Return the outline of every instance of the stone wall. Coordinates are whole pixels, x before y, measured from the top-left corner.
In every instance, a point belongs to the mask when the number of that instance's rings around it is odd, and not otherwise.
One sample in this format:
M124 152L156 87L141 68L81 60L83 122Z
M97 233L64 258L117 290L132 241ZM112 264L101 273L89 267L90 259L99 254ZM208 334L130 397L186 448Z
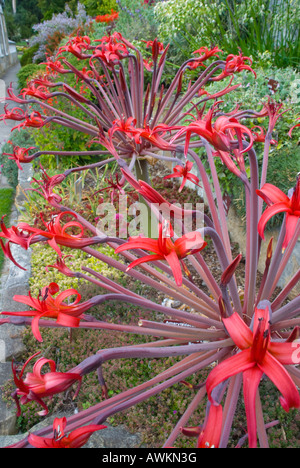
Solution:
M9 41L9 51L6 55L2 56L0 56L0 78L4 72L8 69L14 65L18 63L19 58L18 60L17 50L15 44L11 41Z
M17 262L27 269L25 271L20 269L13 264L10 260L6 260L1 274L0 307L0 312L24 310L24 304L14 302L12 298L16 294L27 295L29 290L30 266L30 248L27 252L17 245L12 245L12 253ZM25 351L22 336L22 327L17 327L7 323L0 326L0 388L12 377L11 361L18 358ZM22 194L24 189L29 187L32 174L32 170L31 165L23 165L24 170L19 172L19 183L15 202L9 222L10 225L16 225L22 208ZM16 418L16 411L15 406L8 406L2 398L0 390L0 436L12 435L17 433Z

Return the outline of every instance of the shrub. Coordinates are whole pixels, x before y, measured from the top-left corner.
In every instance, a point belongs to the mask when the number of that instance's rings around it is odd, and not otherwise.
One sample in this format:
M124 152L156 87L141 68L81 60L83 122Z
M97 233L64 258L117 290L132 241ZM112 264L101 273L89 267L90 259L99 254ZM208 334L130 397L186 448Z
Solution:
M20 63L22 67L29 65L33 63L33 58L37 52L39 48L39 45L37 44L33 46L26 49L22 55L20 59Z
M45 66L38 64L34 64L30 63L30 64L25 65L19 70L17 74L18 82L18 88L21 90L26 87L28 82L35 76L39 74L45 70Z
M159 28L159 36L161 40L172 43L181 53L177 55L180 60L188 58L191 53L198 48L198 44L209 46L213 44L222 44L223 52L236 54L241 47L245 55L252 55L256 60L260 60L263 67L266 51L271 59L272 65L282 67L290 66L299 67L299 30L298 26L299 18L299 5L298 1L286 2L280 2L253 0L246 3L227 0L223 1L217 0L208 4L201 0L192 1L174 0L170 0L163 2L158 2L155 6L155 12Z
M30 42L31 47L38 47L33 57L33 62L37 62L46 60L47 52L49 45L49 39L51 43L57 35L61 38L70 34L77 29L87 25L92 19L87 15L84 6L78 2L77 14L73 14L67 3L63 13L54 14L51 19L35 25L33 27L35 34L31 39ZM54 52L51 47L51 52Z

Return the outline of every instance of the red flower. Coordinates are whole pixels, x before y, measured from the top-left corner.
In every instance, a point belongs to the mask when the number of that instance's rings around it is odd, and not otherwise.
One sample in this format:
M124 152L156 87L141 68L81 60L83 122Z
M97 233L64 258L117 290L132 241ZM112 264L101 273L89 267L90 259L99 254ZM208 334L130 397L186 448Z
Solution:
M25 99L25 96L31 96L36 97L42 100L46 100L52 97L52 94L48 92L45 86L41 86L41 85L37 87L35 83L29 83L28 87L21 90L21 93Z
M236 312L229 317L223 319L224 326L235 344L241 351L220 363L212 370L207 379L206 386L208 397L212 404L216 404L213 399L212 390L226 379L243 372L244 392L244 398L248 427L249 447L254 449L257 445L256 428L256 411L255 404L258 387L263 374L267 375L281 392L280 402L286 412L293 407L300 408L300 397L296 386L284 366L295 364L293 356L295 349L292 342L271 342L270 315L269 306L261 303L261 307L255 309L253 332Z
M13 146L13 153L3 153L3 155L11 156L7 159L14 160L15 160L17 165L20 170L23 170L21 163L28 163L32 161L34 159L27 155L29 151L35 149L35 147L24 148L17 146ZM14 144L10 141L7 142L12 145Z
M69 73L69 70L65 69L62 65L62 62L58 60L54 60L51 58L47 58L47 62L42 63L45 64L47 72L49 73L50 71L63 74ZM46 85L49 86L49 84ZM55 85L56 87L56 84Z
M168 263L173 273L177 286L182 286L182 281L181 260L202 250L207 244L203 239L199 232L193 232L186 234L174 242L170 239L175 235L167 222L164 226L160 223L159 228L159 238L157 239L145 238L140 236L132 238L126 243L118 247L115 252L118 253L131 249L144 249L154 253L154 254L145 256L136 260L130 264L127 270L131 269L143 263L156 261L159 260L166 260Z
M282 112L283 105L282 103L278 103L269 97L268 102L264 103L263 107L260 113L256 114L256 117L259 117L268 115L269 119L269 132L273 131L277 121L283 114L289 110L290 109L283 110Z
M205 66L202 62L215 55L218 59L219 57L220 56L216 53L219 52L223 52L216 46L211 49L208 49L208 47L204 46L199 49L193 52L193 54L200 54L200 58L199 56L196 61L190 62L188 64L189 67L193 69L197 68L199 66Z
M155 38L154 41L145 41L143 40L141 41L146 43L146 48L151 48L152 50L152 57L155 62L156 62L157 59L159 54L163 54L164 50L164 45Z
M175 150L175 146L171 144L167 141L162 138L167 132L174 130L181 129L181 126L169 126L164 124L160 124L151 129L149 125L144 124L144 128L137 128L132 130L136 144L141 144L142 142L141 138L146 140L150 142L154 146L162 150L169 151Z
M3 99L6 101L13 101L20 104L26 104L26 100L23 100L25 99L18 97L22 95L20 93L17 97L14 93L13 87L12 86L12 82L8 88L7 87L7 92L8 98L7 96Z
M5 122L6 119L18 121L21 121L25 119L26 117L24 110L18 107L14 107L13 109L9 110L6 108L9 106L5 105L4 108L4 114L1 114L0 116L0 120L2 120Z
M111 202L113 203L116 195L119 194L125 195L124 184L125 186L125 181L119 181L119 174L115 174L115 181L112 176L108 179L105 180L108 184L108 186L102 189L101 189L93 194L95 195L104 191L109 191L110 193Z
M157 41L157 39L156 39L153 41L149 40L149 41L142 40L142 42L146 43L146 48L149 48L158 47L159 53L162 54L164 50L164 46L162 42Z
M62 252L58 246L60 245L71 248L78 249L94 244L99 243L99 237L83 237L84 229L80 223L76 221L71 221L62 226L60 224L62 217L67 215L76 219L77 218L75 214L71 212L62 212L54 218L48 223L43 220L42 213L41 218L47 230L45 231L30 226L26 223L19 223L18 227L33 234L32 235L30 240L37 236L42 236L48 239L48 243L57 253L61 258ZM79 234L69 234L66 230L75 228L80 230Z
M17 263L13 256L12 252L11 251L10 244L9 242L5 244L3 242L1 238L0 240L0 246L2 249L4 256L8 258L10 260L19 268L26 271L26 269Z
M23 249L27 250L29 246L32 235L17 227L13 226L10 228L6 228L4 221L4 215L1 219L0 224L2 230L0 233L0 237L4 238L8 240L5 246L1 238L0 241L0 245L3 251L4 255L8 258L17 266L21 269L26 270L26 269L19 265L13 257L10 247L10 243L17 244L15 245L20 245Z
M45 198L50 204L54 203L60 203L62 199L59 195L53 192L53 188L63 182L66 176L63 174L57 174L51 177L47 174L45 170L41 166L42 176L42 180L38 180L33 177L31 183L34 182L39 185L40 189L29 189L27 190L35 191Z
M98 57L103 60L106 65L109 65L117 63L122 59L128 56L129 52L126 46L123 42L117 42L120 38L122 41L122 36L117 33L108 37L104 37L100 40L101 44L95 48L92 58L96 58Z
M100 425L89 425L73 430L68 436L64 433L67 424L67 420L64 416L63 418L55 418L53 424L53 438L45 438L31 433L28 437L28 442L33 446L37 448L79 448L85 445L92 434L96 431L101 430L106 428L108 426Z
M146 70L151 71L153 70L153 66L154 64L152 60L150 63L150 60L147 60L143 59L144 67L145 65Z
M24 231L21 227L21 231L18 227L13 226L10 228L6 228L5 224L4 223L4 219L6 215L5 215L1 218L0 225L2 230L0 233L0 237L2 237L6 239L15 244L20 245L23 249L27 250L29 246L29 240L31 236L28 232L26 235Z
M252 59L243 56L242 52L240 52L239 55L235 55L231 54L227 56L225 67L222 73L216 77L212 78L213 81L218 81L224 78L233 74L234 73L240 72L243 70L248 70L252 72L255 76L256 78L256 73L251 67L252 63ZM250 63L250 65L245 63L248 62Z
M136 119L132 117L130 117L127 119L114 120L112 126L108 131L111 141L114 134L114 133L118 131L124 133L131 138L132 138L134 131L135 131Z
M184 127L171 139L170 143L173 143L175 139L176 139L186 132L185 155L187 155L191 134L195 133L204 138L218 150L226 152L230 150L230 142L232 139L232 131L237 135L239 142L244 134L248 135L250 140L248 147L245 149L241 149L241 154L249 150L253 144L253 136L250 130L246 127L238 122L236 118L225 116L221 116L217 118L214 124L212 124L212 120L215 109L219 102L216 102L211 108L205 117L203 119L201 113L200 113L195 121L190 123L188 126Z
M65 51L71 53L80 59L88 58L90 56L82 54L82 49L86 49L85 50L89 49L90 43L91 43L91 39L87 36L78 36L78 35L74 37L71 37L67 43L63 46L59 48L58 53L58 54L62 54L60 53Z
M259 142L265 142L265 137L266 137L264 128L260 126L253 126L251 129L254 139L254 141ZM278 143L276 140L272 139L271 138L270 144L277 145ZM257 128L261 132L254 132L253 130Z
M18 125L12 128L12 131L16 129L17 128L20 130L21 127L27 127L40 128L44 126L45 124L45 122L40 113L41 112L33 111L30 115L26 115L25 117L25 121Z
M167 132L168 132L182 128L179 126L169 126L164 124L160 124L156 126L152 129L144 122L144 128L136 128L136 119L131 117L126 120L114 120L113 125L109 131L110 138L112 139L114 132L119 131L125 133L129 138L134 139L136 144L142 144L143 142L141 138L146 140L158 148L165 150L171 150L176 148L162 138Z
M119 12L117 12L112 9L111 10L111 14L99 15L95 18L95 21L99 23L109 23L114 21L118 19L119 15Z
M16 366L12 362L12 368L14 381L17 388L13 395L15 399L18 409L17 416L21 415L20 403L25 404L30 401L36 401L45 409L38 413L39 415L44 416L49 412L47 406L42 399L64 391L76 382L80 382L76 394L78 393L82 377L79 373L68 373L56 372L56 365L54 361L43 358L38 359L34 365L32 373L27 373L25 379L23 379L23 374L26 367L31 360L40 353L36 353L26 361L20 372L18 372ZM42 375L42 368L46 365L50 365L50 372L44 373ZM21 397L19 402L18 396Z
M23 303L32 308L32 310L13 312L0 312L5 315L14 316L34 317L31 324L33 334L38 341L42 342L42 338L39 329L39 320L42 318L54 318L58 324L68 327L78 327L80 321L83 317L84 312L94 305L93 301L91 300L80 303L81 296L77 290L73 289L69 289L58 294L56 298L52 297L59 292L59 286L55 283L50 283L49 286L43 288L40 294L36 299L32 297L30 291L28 296L20 295L16 295L12 298L17 302ZM67 303L64 301L74 296L77 298L71 303Z
M164 179L175 178L179 177L180 179L182 176L183 180L182 183L179 189L179 193L181 192L185 185L188 180L194 183L195 185L200 186L199 183L199 178L195 175L189 172L192 169L193 163L189 161L187 161L185 165L186 166L176 165L174 168L174 172L171 174L164 177Z
M69 277L76 277L76 273L73 272L65 263L64 259L70 257L71 257L71 255L67 255L62 258L58 257L57 258L56 263L52 265L48 265L46 268L46 271L48 271L48 268L55 268L66 276Z
M286 232L282 247L284 249L286 248L294 233L300 216L300 176L297 179L296 187L290 191L289 196L288 196L275 186L268 183L264 184L261 190L257 190L257 194L266 202L268 206L259 220L258 229L260 235L264 240L264 233L265 227L270 218L281 212L286 212Z

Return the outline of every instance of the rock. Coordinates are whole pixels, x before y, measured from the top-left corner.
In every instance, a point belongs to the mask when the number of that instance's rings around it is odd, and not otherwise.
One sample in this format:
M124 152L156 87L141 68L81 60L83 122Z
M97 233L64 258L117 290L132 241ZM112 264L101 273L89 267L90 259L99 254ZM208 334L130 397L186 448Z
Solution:
M132 434L126 430L124 426L113 427L108 425L105 422L104 425L107 425L107 428L94 433L90 438L88 442L85 446L85 448L137 448L141 447L142 440L140 434Z
M21 326L17 327L13 325L9 324L5 324L0 327L0 364L4 362L9 361L13 358L17 358L25 352L25 348L22 337L22 331L23 327Z
M3 401L2 396L2 391L0 390L0 435L5 436L13 434L16 434L17 430L16 429L16 411L15 406L9 407L6 402ZM12 374L11 363L7 362L0 362L0 388L11 378L12 378Z

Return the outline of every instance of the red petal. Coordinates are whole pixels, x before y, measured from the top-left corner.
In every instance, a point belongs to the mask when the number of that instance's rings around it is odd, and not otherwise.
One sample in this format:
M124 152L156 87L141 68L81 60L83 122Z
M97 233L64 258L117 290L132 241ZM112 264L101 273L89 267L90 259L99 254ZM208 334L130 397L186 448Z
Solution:
M56 322L59 324L63 326L72 328L76 328L78 327L80 322L80 318L78 317L74 317L73 315L69 315L64 313L59 313Z
M127 271L141 264L151 262L160 260L164 260L164 257L159 255L148 255L138 259L131 263L127 269Z
M161 254L158 244L157 240L153 239L145 238L140 237L142 238L138 238L131 240L128 242L119 246L115 251L115 253L119 253L127 250L134 249L141 249L148 250L157 254Z
M216 405L211 405L209 412L208 418L203 432L200 436L198 440L198 448L218 448L220 441L222 428L223 418L222 419L223 413L222 406L220 405L214 406Z
M295 232L298 221L300 219L299 216L295 216L288 213L287 212L286 219L286 234L282 246L283 250L287 247Z
M176 252L179 258L183 258L185 257L190 253L194 251L195 252L203 249L207 244L203 239L201 234L199 232L195 231L196 232L191 232L183 235L181 238L177 239L174 244Z
M67 438L69 445L70 448L79 448L83 446L87 441L93 432L104 429L108 426L100 425L90 425L80 428L76 429L70 433L70 434Z
M284 365L294 365L299 363L297 357L297 351L299 355L299 342L270 342L268 347L268 351L274 356L277 361Z
M251 361L251 349L247 349L242 351L235 355L223 361L214 368L209 375L206 382L206 387L209 400L213 403L213 400L211 394L214 388L221 383L230 377L245 371L255 366L255 362Z
M247 420L248 432L249 444L249 448L257 448L257 436L256 413L256 396L259 384L262 377L264 373L256 366L244 372L243 376L244 390L244 400Z
M37 340L37 341L42 342L44 342L43 341L39 328L39 320L41 316L42 315L37 315L39 316L34 317L31 323L32 330L33 334Z
M176 252L174 251L170 251L172 252L165 257L165 258L171 268L176 283L179 288L182 284L182 274L181 265L178 257Z
M271 201L271 203L284 203L289 204L290 200L288 196L277 187L271 184L267 183L260 189L262 190L257 190L257 194L263 198L265 202L269 205Z
M300 399L298 390L290 376L285 368L278 362L276 358L272 356L269 352L267 352L264 359L262 364L258 364L261 369L270 379L282 394L280 400L284 410L288 412L291 407L300 408Z
M238 314L237 311L229 317L224 319L223 318L223 322L227 331L234 342L241 350L246 349L252 346L253 340L253 333Z
M276 203L276 204L269 207L265 210L260 219L258 225L258 232L262 239L264 239L264 233L265 227L268 221L275 215L281 212L287 211L289 209L285 203Z

